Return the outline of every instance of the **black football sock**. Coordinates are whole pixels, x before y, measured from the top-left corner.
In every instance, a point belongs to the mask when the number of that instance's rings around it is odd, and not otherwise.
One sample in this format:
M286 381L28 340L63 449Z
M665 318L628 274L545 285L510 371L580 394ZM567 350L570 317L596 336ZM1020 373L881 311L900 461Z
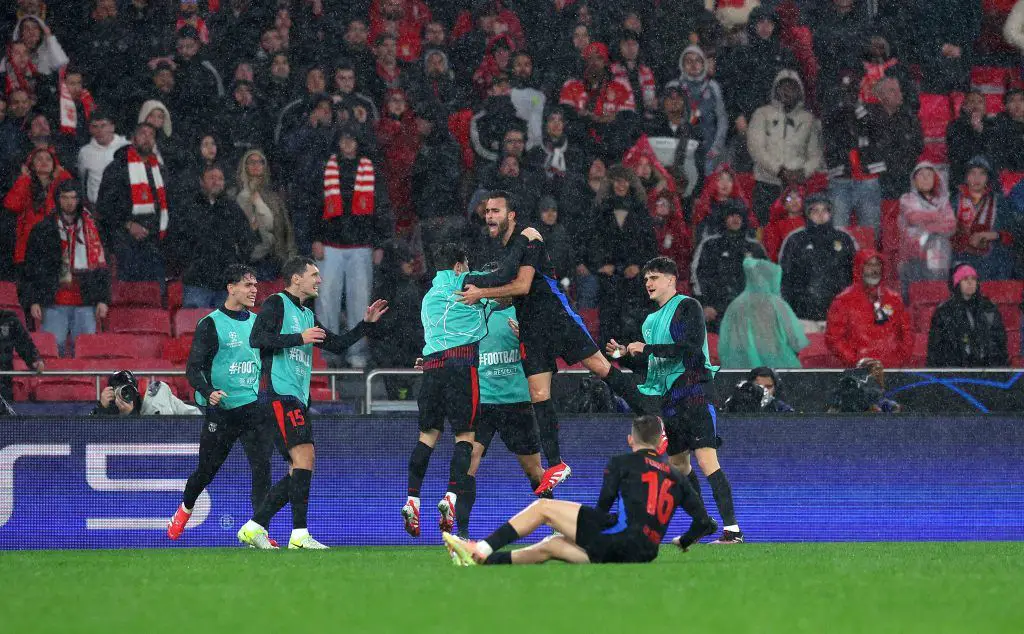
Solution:
M476 499L476 477L467 475L463 478L463 483L457 494L455 513L458 526L458 535L464 538L468 538L469 534L469 527L471 511Z
M487 565L508 565L512 564L512 551L503 551L501 552L495 552L486 558L484 563Z
M552 401L549 399L544 401L534 403L533 407L538 425L542 449L548 468L561 463L559 440L559 428L557 416Z
M459 496L461 486L467 477L472 458L472 443L467 441L458 441L455 445L450 462L450 468L448 490Z
M201 474L197 469L188 479L182 497L182 504L185 508L190 510L194 508L196 501L201 493L210 482L210 478L205 474Z
M509 544L517 540L520 536L515 529L510 523L506 522L493 533L484 540L493 551L497 551Z
M312 470L300 469L296 468L292 470L290 492L289 499L292 507L293 529L303 529L307 528L307 517L309 496L312 474Z
M703 500L700 482L697 473L695 469L691 469L690 473L687 475L687 479L692 487L696 493L698 497L700 497L703 504Z
M733 498L730 484L723 470L719 469L707 477L713 493L714 498L725 527L734 526L737 524L734 509Z
M679 483L682 493L682 508L691 518L699 522L704 522L710 520L703 500L698 490L694 490L691 480L695 480L695 472L691 471L688 477Z
M420 489L428 467L433 448L421 442L418 442L410 457L408 468L408 495L416 498L420 497Z
M634 375L628 375L624 373L617 367L611 366L610 373L603 379L614 393L623 398L634 412L638 414L644 413L645 409L642 394L638 391L637 386L634 380Z
M291 475L286 475L270 489L266 497L252 518L255 522L265 528L269 525L271 518L287 504L289 500L291 484Z

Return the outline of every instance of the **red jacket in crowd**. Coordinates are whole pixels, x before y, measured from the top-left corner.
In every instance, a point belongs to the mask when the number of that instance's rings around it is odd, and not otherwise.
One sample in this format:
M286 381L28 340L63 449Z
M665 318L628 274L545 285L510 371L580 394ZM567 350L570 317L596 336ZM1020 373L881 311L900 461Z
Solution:
M870 289L864 285L863 269L870 259L877 258L883 262L882 277L884 281L884 261L879 253L872 249L864 249L857 252L854 259L853 283L834 299L828 311L825 338L828 349L841 360L846 367L854 367L858 360L865 357L878 358L886 368L902 368L910 358L913 348L913 337L907 311L898 292L886 288L882 282Z
M10 213L17 214L15 249L13 262L18 265L24 262L29 236L33 228L56 208L55 191L58 185L72 177L61 165L53 148L38 148L30 152L24 163L25 170L18 178L3 200L3 206ZM46 192L35 191L38 183L32 176L33 162L36 155L43 152L48 153L53 161L53 175Z
M735 171L726 164L718 166L707 178L699 198L694 205L691 224L694 229L698 229L703 221L710 218L713 224L715 220L715 213L720 205L730 199L740 201L748 211L747 227L751 229L758 229L760 225L751 208L751 203L743 193L738 183ZM719 180L723 174L727 174L732 179L732 188L727 192L723 193L719 191ZM698 240L702 237L697 235Z
M762 236L762 244L769 258L774 262L778 263L780 249L783 241L791 232L806 225L805 209L801 205L801 213L796 216L790 217L785 207L784 200L789 193L794 191L799 193L801 199L805 199L806 195L803 187L791 187L784 190L781 196L771 205L769 223L765 226Z
M420 145L420 137L418 133L415 116L404 92L396 89L388 90L380 120L377 124L377 134L380 150L385 160L380 164L386 181L388 196L396 223L403 226L415 219L415 211L413 207L411 187L411 173ZM388 101L394 96L406 99L406 108L400 117L396 118L389 110Z
M420 0L401 0L403 11L403 16L392 25L382 12L380 0L374 0L370 8L369 14L370 20L368 41L372 47L377 37L386 32L392 32L396 39L397 55L398 59L405 62L414 62L419 61L422 46L421 37L424 28L432 19L431 10Z

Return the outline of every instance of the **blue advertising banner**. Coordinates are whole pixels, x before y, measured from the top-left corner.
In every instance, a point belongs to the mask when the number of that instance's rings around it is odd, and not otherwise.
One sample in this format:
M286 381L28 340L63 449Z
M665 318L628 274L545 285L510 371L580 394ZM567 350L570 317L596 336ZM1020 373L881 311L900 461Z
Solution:
M739 523L750 541L1024 540L1024 418L991 415L974 417L805 416L719 419L721 464L731 480ZM166 522L178 504L184 483L196 462L201 421L194 419L11 418L0 421L0 549L119 548L235 545L235 532L250 515L248 467L240 447L235 448L217 478L197 504L192 521L181 540L171 543L165 536ZM423 537L415 541L403 531L399 510L405 499L407 458L416 440L416 420L406 417L319 418L314 421L317 454L309 521L312 534L329 545L402 545L440 543L433 504L445 492L451 437L444 438L433 456L423 491ZM623 452L630 419L613 416L566 417L561 424L563 456L574 468L574 477L557 489L558 497L590 504L596 500L604 465L610 455ZM474 537L482 537L534 499L515 460L496 439L478 474L478 498L470 529ZM288 506L271 524L271 535L284 542L292 526ZM679 511L667 536L682 533L689 520ZM703 493L713 517L718 515L706 482ZM284 463L274 454L275 479L284 473Z

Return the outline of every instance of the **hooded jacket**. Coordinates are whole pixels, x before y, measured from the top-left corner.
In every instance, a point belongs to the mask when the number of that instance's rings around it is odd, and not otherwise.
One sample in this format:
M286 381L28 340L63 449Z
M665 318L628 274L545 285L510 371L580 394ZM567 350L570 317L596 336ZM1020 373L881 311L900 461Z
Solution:
M46 25L39 17L32 15L27 15L18 20L11 37L11 41L20 41L20 32L22 23L28 20L35 21L39 25L42 40L37 48L30 52L31 60L41 75L50 75L68 64L69 59L55 36L46 34Z
M29 153L23 164L29 173L22 173L3 199L3 207L10 213L17 215L15 246L13 262L18 265L25 261L27 244L33 227L46 217L52 214L56 206L55 194L57 187L72 176L61 165L53 148L37 148ZM40 188L40 184L32 172L33 157L42 152L50 154L54 167L51 181L44 191Z
M745 288L744 261L748 258L768 259L760 242L748 235L747 211L741 206L731 202L723 206L716 217L716 231L702 239L695 252L691 269L691 288L694 295L700 297L702 305L714 307L720 315L726 308ZM729 231L726 227L726 218L737 213L744 219L742 225L738 231Z
M872 249L865 249L857 252L854 259L853 282L835 298L828 311L825 336L826 346L847 367L854 367L858 360L867 357L879 359L886 368L903 368L913 352L913 334L910 328L909 316L899 293L886 288L882 282L870 289L865 287L863 279L863 268L873 257L882 260L882 279L885 279L884 260L878 252Z
M911 175L909 192L901 196L899 221L900 233L900 255L899 259L901 263L918 260L923 262L930 271L949 270L951 254L950 238L956 228L956 219L951 206L947 188L942 174L935 165L928 162L919 162ZM935 175L935 188L932 195L926 195L918 191L914 184L914 176L923 169L931 169Z
M857 246L852 237L844 231L833 227L831 221L822 225L814 225L808 218L804 226L789 233L784 239L780 248L779 263L783 270L782 285L782 295L800 319L818 321L825 319L831 303L838 293L849 284L853 276L853 261ZM811 201L805 201L805 215L809 206Z
M782 26L776 12L762 7L758 7L752 10L746 26L748 44L731 48L721 61L716 76L722 85L728 112L731 118L743 116L749 119L756 109L765 104L765 95L772 97L774 84L779 73L785 70L795 71L799 66L793 52L782 43ZM764 40L757 35L756 26L762 19L770 19L776 26L770 38Z
M792 192L798 193L802 201L806 199L806 190L801 186L790 186L783 190L782 194L770 207L769 221L762 233L761 241L770 259L774 262L779 263L780 252L783 241L791 232L802 228L806 225L805 210L802 203L799 215L791 217L785 207L785 199Z
M927 366L932 367L960 367L967 368L990 367L1005 367L1009 365L1006 335L1001 314L994 303L982 295L980 287L970 299L964 300L958 285L954 287L950 281L951 296L933 314L928 335ZM950 272L950 280L953 274L958 267L954 267Z
M691 223L695 229L695 241L698 241L718 230L719 213L724 205L732 203L741 205L748 210L746 221L749 228L756 229L760 227L749 201L742 191L737 181L736 172L727 164L721 164L708 177L701 192L700 196L694 205ZM718 190L718 183L723 173L731 176L733 183L732 189L725 198L720 197Z
M743 270L746 282L744 291L728 305L721 323L718 351L722 368L750 368L762 366L777 368L801 368L798 352L809 344L799 320L789 305L781 297L782 268L770 261L751 258L743 261Z
M678 65L680 74L678 78L669 82L666 87L678 87L682 89L689 107L691 125L693 137L701 143L705 151L719 155L723 152L728 131L729 123L721 87L717 81L708 77L706 67L706 55L700 47L693 45L687 47L679 57ZM691 53L699 56L704 64L704 70L696 76L688 76L684 69L684 57Z
M754 162L754 174L757 181L774 186L781 186L782 182L778 174L783 169L802 171L807 177L823 168L823 153L820 121L804 107L804 86L798 74L791 70L782 70L777 74L771 87L769 104L758 108L753 114L748 125L747 138L748 149ZM795 80L800 89L800 99L788 114L776 96L776 88L783 79Z

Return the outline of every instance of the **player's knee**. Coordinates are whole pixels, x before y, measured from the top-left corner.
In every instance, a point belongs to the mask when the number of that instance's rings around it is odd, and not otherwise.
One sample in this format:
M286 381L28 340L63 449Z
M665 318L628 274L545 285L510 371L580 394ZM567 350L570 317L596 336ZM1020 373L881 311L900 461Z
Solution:
M720 465L717 456L716 450L708 448L695 451L697 460L702 472L706 475L709 475L720 469Z

